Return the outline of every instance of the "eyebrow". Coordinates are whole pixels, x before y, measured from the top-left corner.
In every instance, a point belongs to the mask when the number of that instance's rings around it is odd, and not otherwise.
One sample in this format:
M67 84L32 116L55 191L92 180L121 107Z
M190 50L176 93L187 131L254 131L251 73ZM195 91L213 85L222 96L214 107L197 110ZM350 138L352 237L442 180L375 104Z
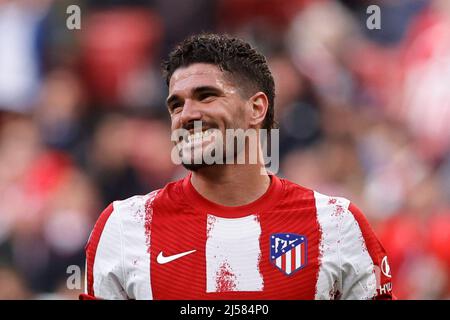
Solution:
M222 94L223 92L222 90L214 86L206 86L208 85L204 86L194 87L191 91L193 96L196 96L202 94L200 93L209 92L213 92L218 94ZM168 106L173 102L181 99L180 98L179 96L175 94L168 97L166 101L166 105Z

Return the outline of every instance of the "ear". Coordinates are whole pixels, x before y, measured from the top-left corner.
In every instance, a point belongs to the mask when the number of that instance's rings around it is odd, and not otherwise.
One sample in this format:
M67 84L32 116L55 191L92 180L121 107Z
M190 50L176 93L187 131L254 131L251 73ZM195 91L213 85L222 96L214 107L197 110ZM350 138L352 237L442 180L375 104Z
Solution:
M249 100L251 104L252 109L251 109L249 125L257 127L261 127L266 115L269 105L268 99L265 93L261 92L257 92L256 94L252 96Z

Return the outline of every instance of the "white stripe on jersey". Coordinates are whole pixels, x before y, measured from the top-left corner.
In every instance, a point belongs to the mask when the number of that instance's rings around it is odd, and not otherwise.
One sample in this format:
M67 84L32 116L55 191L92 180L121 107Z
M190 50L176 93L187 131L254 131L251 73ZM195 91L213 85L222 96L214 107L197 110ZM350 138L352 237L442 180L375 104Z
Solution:
M256 215L252 215L240 218L230 219L208 215L207 226L206 257L206 262L207 292L234 291L263 291L263 277L259 269L259 262L261 255L259 240L261 233L261 227Z
M129 298L134 299L144 299L149 300L153 298L150 279L151 272L150 267L150 252L149 248L150 240L150 234L146 235L146 219L151 219L153 211L150 208L149 217L146 216L146 205L147 201L153 201L159 190L157 190L145 196L138 196L127 199L127 200L114 203L115 208L121 212L123 230L127 230L123 233L122 244L125 249L124 252L125 288Z
M127 295L122 288L124 288L123 277L123 259L117 259L123 255L121 240L119 241L121 237L121 223L116 210L113 210L104 227L99 240L93 266L93 286L95 297L101 299L116 300L127 299Z
M319 248L319 273L316 288L315 299L329 299L334 297L332 295L338 291L342 294L340 299L371 299L376 293L376 280L373 263L365 243L362 233L356 220L353 215L348 209L350 203L347 199L336 197L331 197L315 192L314 194L316 202L317 216L321 233L321 238Z
M106 223L99 242L93 268L94 276L94 292L96 297L106 299L152 299L152 294L150 278L150 251L148 247L149 241L145 228L146 220L152 217L146 217L146 203L153 200L159 190L157 190L145 196L135 196L125 200L113 202L113 211Z
M289 250L285 255L286 267L285 269L287 274L290 274L291 272L291 261L292 257L291 256L292 250Z
M277 258L276 261L276 266L280 268L281 270L282 268L282 258L281 256Z

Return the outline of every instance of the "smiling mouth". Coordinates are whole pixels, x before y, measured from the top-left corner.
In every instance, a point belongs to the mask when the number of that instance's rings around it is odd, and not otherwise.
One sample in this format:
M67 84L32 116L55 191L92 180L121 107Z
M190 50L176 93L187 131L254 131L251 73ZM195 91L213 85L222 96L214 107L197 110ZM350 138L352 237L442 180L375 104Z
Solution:
M213 128L209 128L201 131L198 131L190 130L188 134L183 135L178 138L178 143L188 144L188 145L200 143L211 137L217 129Z
M210 137L213 133L213 129L208 129L201 132L193 132L189 134L186 138L187 142L190 143L197 143L202 141L206 138Z

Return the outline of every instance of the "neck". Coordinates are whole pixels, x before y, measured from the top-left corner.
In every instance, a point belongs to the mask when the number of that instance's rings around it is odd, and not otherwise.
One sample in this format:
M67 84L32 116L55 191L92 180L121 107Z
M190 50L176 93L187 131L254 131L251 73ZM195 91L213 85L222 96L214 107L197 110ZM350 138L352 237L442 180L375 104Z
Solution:
M215 203L226 206L239 206L248 204L256 200L266 192L270 184L270 178L265 170L264 166L257 164L252 165L248 164L230 164L228 165L217 165L203 168L197 171L192 173L191 182L196 191L209 200Z

